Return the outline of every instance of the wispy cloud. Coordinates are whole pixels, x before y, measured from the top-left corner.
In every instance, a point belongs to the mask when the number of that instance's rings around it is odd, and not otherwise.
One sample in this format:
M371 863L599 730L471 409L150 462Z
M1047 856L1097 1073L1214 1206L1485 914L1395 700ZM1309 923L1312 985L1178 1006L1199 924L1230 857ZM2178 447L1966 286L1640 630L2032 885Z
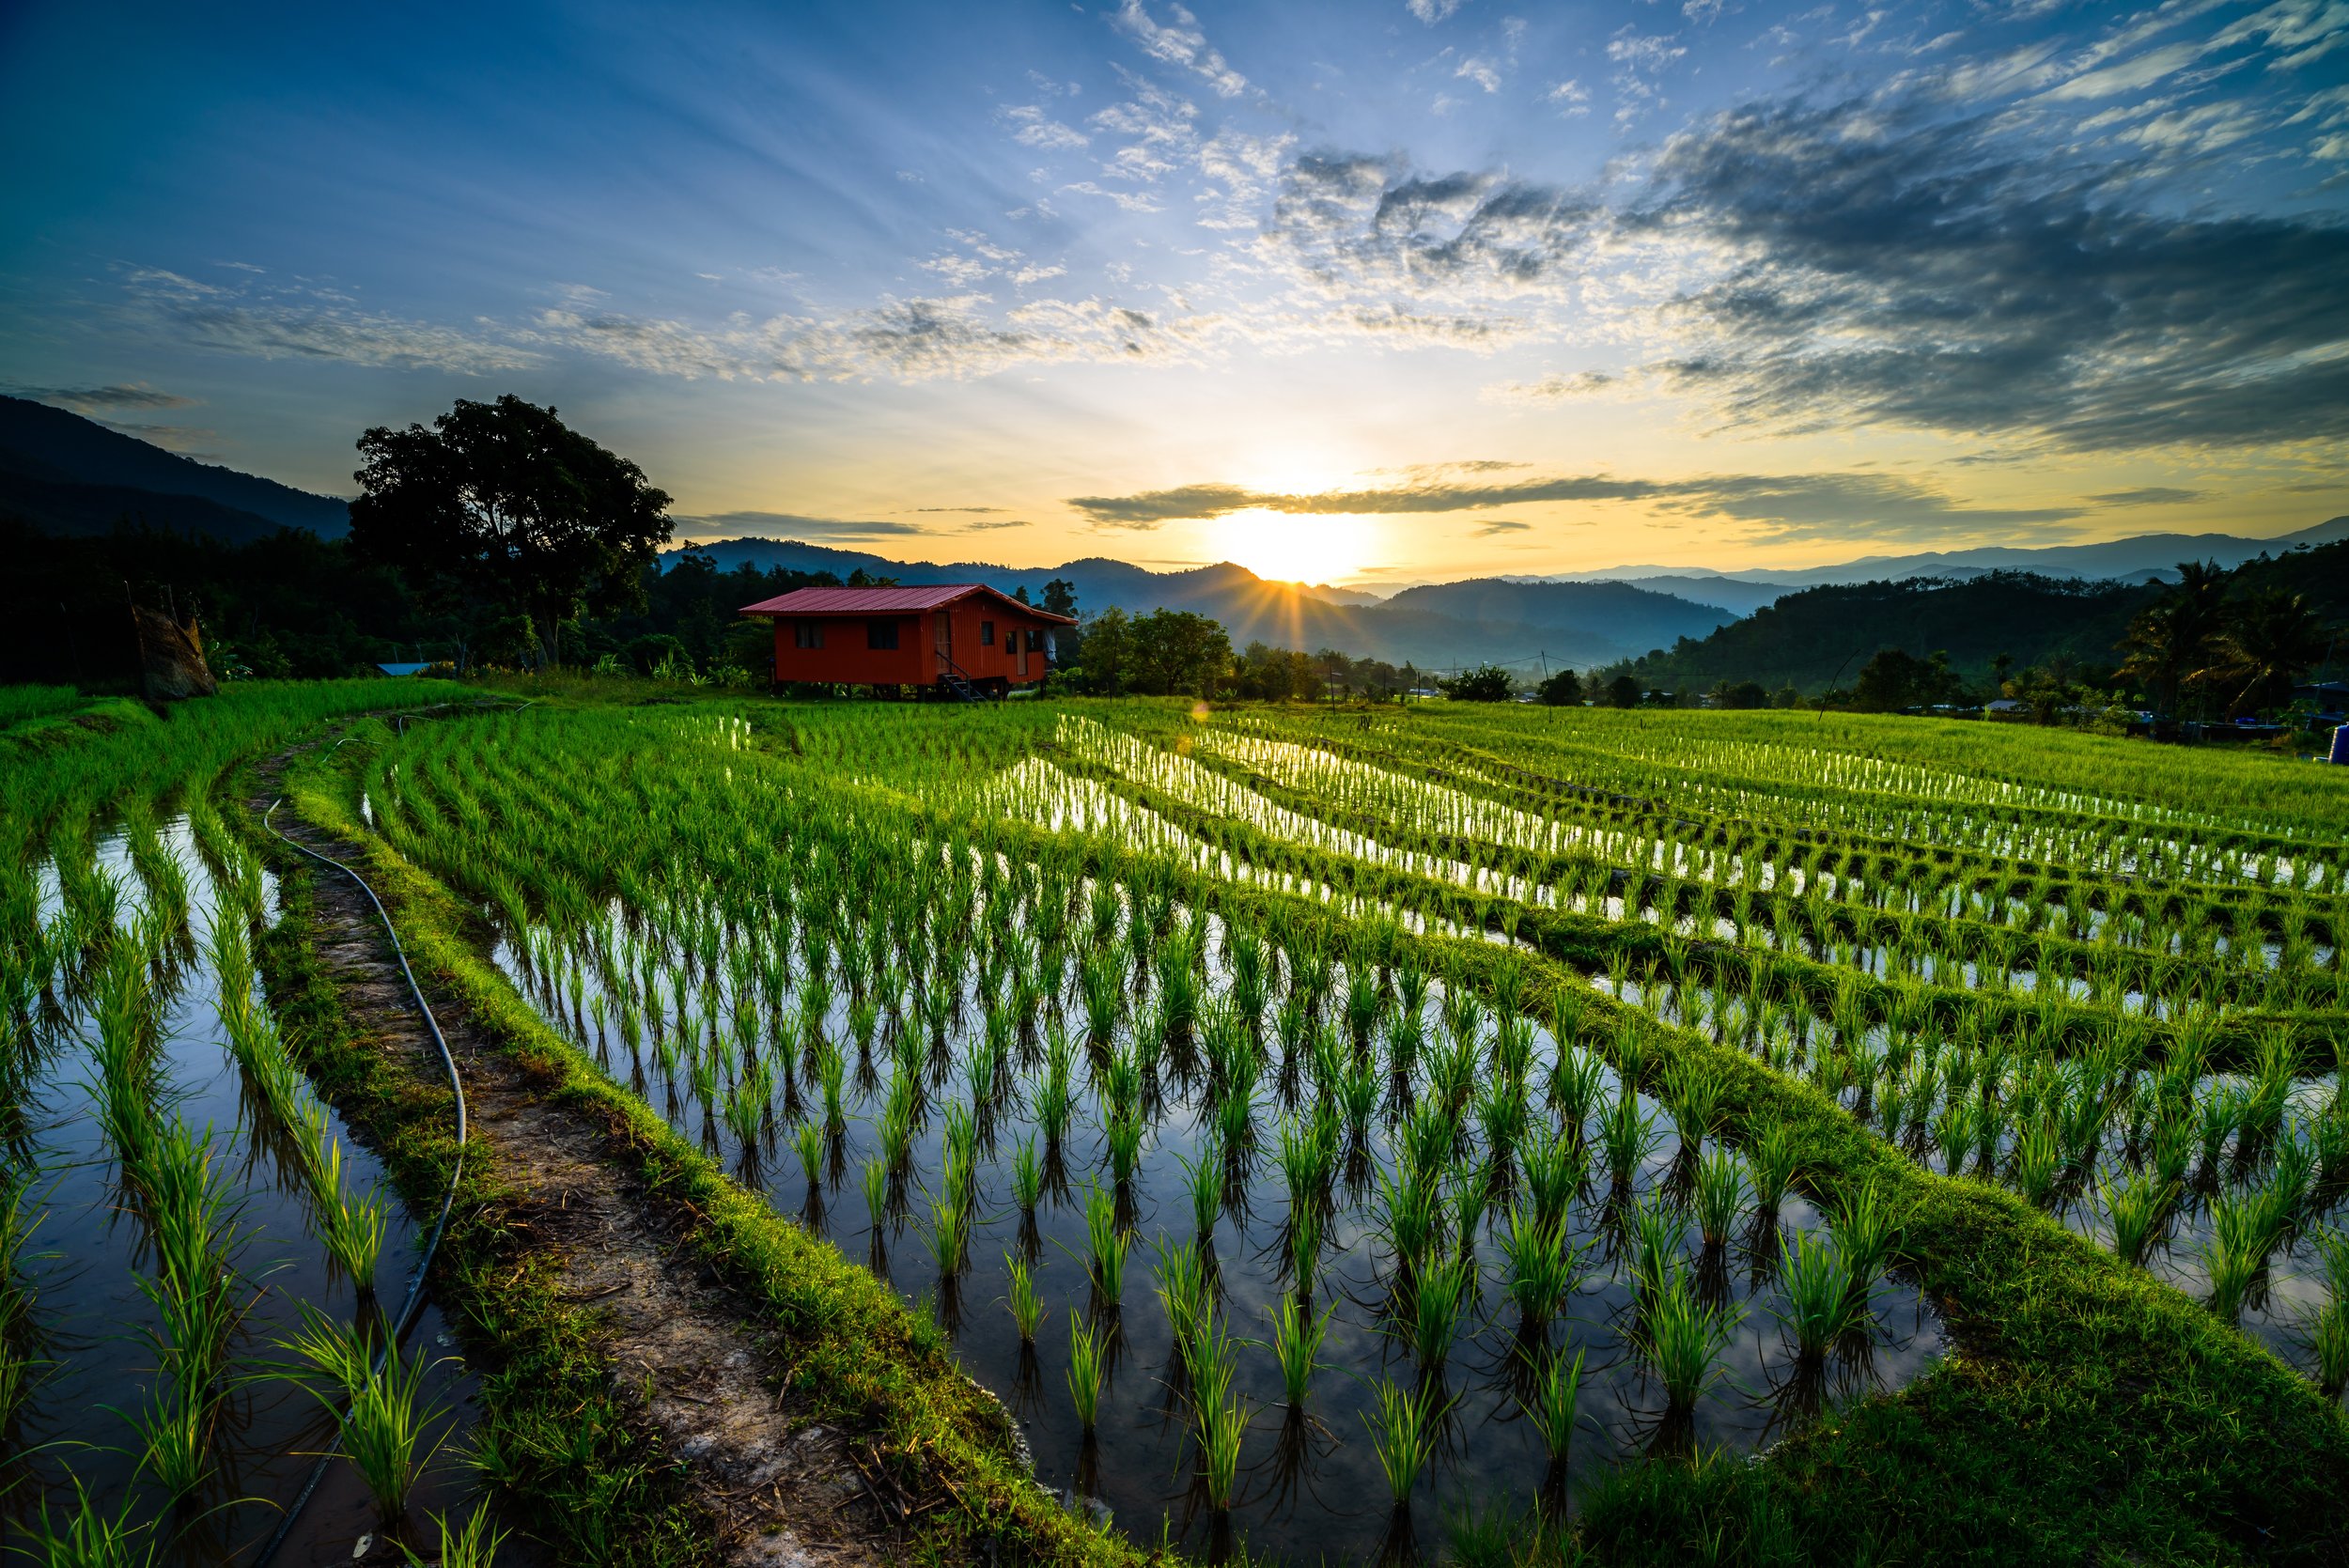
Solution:
M2182 505L2204 501L2213 498L2209 491L2166 487L2145 487L2137 489L2089 495L2086 499L2101 506L2115 507L2160 506Z
M305 283L277 285L257 281L230 286L209 285L163 269L143 269L131 272L124 283L133 319L148 330L194 346L262 359L311 359L404 369L439 369L476 375L536 365L538 355L489 329L473 331L365 310L338 291Z
M758 510L739 510L720 513L672 518L679 535L690 537L749 536L792 539L810 543L860 539L928 536L936 531L917 524L893 520L832 519Z
M1113 23L1155 59L1198 74L1221 97L1234 98L1248 90L1248 79L1228 65L1221 54L1208 44L1197 18L1177 0L1169 0L1166 9L1171 20L1164 24L1154 20L1141 0L1122 0Z
M1090 145L1090 138L1076 129L1053 119L1038 105L1005 107L1000 116L1011 129L1014 141L1024 147L1050 151L1081 151Z
M1938 537L1964 534L2004 535L2025 530L2044 537L2048 526L2082 516L2081 507L1996 508L1968 506L1930 481L1883 474L1827 473L1790 475L1717 474L1665 480L1591 474L1484 483L1439 479L1382 489L1290 493L1208 483L1128 495L1072 497L1066 504L1100 526L1145 530L1174 520L1209 519L1245 510L1336 515L1473 514L1501 506L1567 503L1644 503L1661 510L1734 520L1768 538Z
M155 389L143 382L100 386L66 387L18 386L11 389L14 396L53 404L86 415L107 411L157 411L195 406L196 399Z

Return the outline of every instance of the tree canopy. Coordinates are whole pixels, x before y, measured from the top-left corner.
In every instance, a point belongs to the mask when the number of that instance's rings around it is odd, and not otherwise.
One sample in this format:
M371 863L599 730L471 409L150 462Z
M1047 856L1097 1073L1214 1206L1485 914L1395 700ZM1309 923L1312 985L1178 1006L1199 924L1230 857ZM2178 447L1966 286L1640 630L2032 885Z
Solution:
M582 612L603 614L643 604L643 573L671 535L668 494L649 484L641 469L561 423L555 411L506 394L490 404L461 399L431 427L371 427L359 439L361 495L350 505L350 548L359 559L397 567L413 582L489 621L527 615L526 633L549 660L559 658L558 627Z
M1514 693L1515 680L1506 668L1495 664L1487 663L1439 680L1440 688L1450 699L1462 701L1501 702L1509 700Z

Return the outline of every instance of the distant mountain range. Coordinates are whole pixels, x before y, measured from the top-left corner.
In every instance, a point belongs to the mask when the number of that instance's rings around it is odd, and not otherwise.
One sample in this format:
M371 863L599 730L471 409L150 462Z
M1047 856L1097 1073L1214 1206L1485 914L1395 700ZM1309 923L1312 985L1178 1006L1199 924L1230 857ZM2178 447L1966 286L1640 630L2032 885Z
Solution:
M282 527L304 528L324 537L338 536L348 529L348 503L182 457L71 412L25 399L0 396L0 509L16 513L47 533L75 536L106 534L123 518L238 543L264 536Z
M1965 582L1999 570L2027 571L2048 577L2139 583L2174 580L2176 564L2185 560L2212 561L2229 570L2263 555L2349 540L2349 515L2281 536L2255 538L2228 535L2147 534L2101 543L2037 548L1989 547L1958 551L1868 556L1831 566L1794 569L1757 568L1728 572L1684 567L1631 566L1525 579L1530 582L1615 582L1722 606L1744 616L1798 588L1931 577Z
M2067 660L2080 669L2109 669L2120 658L2117 644L2134 617L2162 599L2163 588L2135 573L2130 580L1977 570L1804 586L1705 637L1664 647L1630 662L1625 671L1644 687L1678 691L1751 680L1772 689L1789 685L1807 692L1850 683L1875 652L1895 648L1921 660L1946 652L1952 669L1978 687L1987 684L2003 654L2018 668ZM2349 538L2298 548L2257 553L2230 567L2229 596L2276 589L2300 596L2329 625L2349 621ZM2329 651L2323 674L2333 673Z
M1237 646L1255 641L1313 651L1325 647L1440 670L1490 660L1531 670L1563 664L1585 668L1692 642L1707 644L1706 661L1769 670L1794 679L1821 678L1811 655L1780 657L1746 643L1789 644L1791 626L1716 632L1796 593L1828 586L1935 578L1967 583L2000 570L2139 585L2171 573L2180 559L2214 560L2225 567L2349 539L2349 516L2275 538L2153 533L2099 544L1874 555L1823 567L1733 571L1638 565L1534 578L1490 578L1409 586L1385 597L1360 589L1266 581L1232 563L1163 573L1100 557L1019 570L988 562L920 563L790 540L736 538L696 547L724 570L739 566L848 575L859 568L914 583L976 580L1037 595L1054 576L1073 582L1081 610L1171 608L1210 615L1224 624ZM239 544L290 526L333 538L348 532L347 503L182 457L80 415L25 399L0 396L0 516L18 514L42 533L70 536L104 536L124 519ZM1831 666L1842 662L1853 601L1824 610L1815 652ZM1926 601L1895 596L1888 614L1915 614ZM1965 627L1952 624L1943 641L1965 647ZM1931 603L1963 617L1964 597ZM2077 617L2084 601L2065 599L2061 610Z
M1735 617L1718 608L1613 582L1519 583L1492 579L1411 588L1382 603L1356 591L1267 581L1233 563L1163 573L1097 557L1044 568L1011 568L989 563L914 563L794 541L739 537L695 547L726 571L739 566L848 575L859 569L910 583L981 581L1004 589L1024 585L1035 599L1054 577L1070 582L1086 614L1116 606L1137 613L1161 608L1204 613L1223 623L1236 647L1256 641L1309 651L1328 648L1439 670L1486 661L1587 665L1704 635Z

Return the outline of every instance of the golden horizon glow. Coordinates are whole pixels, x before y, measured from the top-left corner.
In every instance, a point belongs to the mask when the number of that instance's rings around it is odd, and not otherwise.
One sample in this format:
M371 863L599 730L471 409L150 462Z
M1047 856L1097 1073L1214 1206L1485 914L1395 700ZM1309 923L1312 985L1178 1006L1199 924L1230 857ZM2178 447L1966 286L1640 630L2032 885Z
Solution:
M1370 519L1341 515L1297 515L1252 507L1223 515L1206 526L1204 533L1212 556L1242 566L1268 581L1334 583L1359 573L1378 551L1377 527Z

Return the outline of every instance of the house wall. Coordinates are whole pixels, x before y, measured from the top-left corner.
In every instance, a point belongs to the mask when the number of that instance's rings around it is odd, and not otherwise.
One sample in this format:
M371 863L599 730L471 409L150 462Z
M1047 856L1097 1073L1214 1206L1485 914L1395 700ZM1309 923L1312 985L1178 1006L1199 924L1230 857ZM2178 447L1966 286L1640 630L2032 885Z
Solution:
M1011 641L1012 630L1042 629L1057 624L1019 613L1015 607L975 596L951 607L953 658L966 677L974 681L1000 678L1014 684L1031 684L1042 680L1047 661L1041 647L1027 656L1026 672L1023 675L1019 656ZM982 621L994 624L995 641L991 647L981 644Z
M934 663L926 638L927 617L901 614L884 617L898 623L898 649L872 650L865 644L868 616L775 617L775 679L780 682L870 684L916 684L930 681ZM818 650L797 647L795 627L801 618L822 621L826 644Z
M937 619L941 613L950 620L951 657L965 677L975 682L998 679L1016 685L1040 682L1048 661L1041 647L1025 655L1024 674L1014 631L1056 629L1057 624L1019 613L1016 607L975 596L940 612L891 615L899 627L897 650L870 650L866 645L866 616L774 617L774 678L780 682L927 685L935 682L944 666L937 657ZM823 622L826 646L805 650L796 644L796 625L802 619ZM994 624L994 644L981 644L982 622Z

